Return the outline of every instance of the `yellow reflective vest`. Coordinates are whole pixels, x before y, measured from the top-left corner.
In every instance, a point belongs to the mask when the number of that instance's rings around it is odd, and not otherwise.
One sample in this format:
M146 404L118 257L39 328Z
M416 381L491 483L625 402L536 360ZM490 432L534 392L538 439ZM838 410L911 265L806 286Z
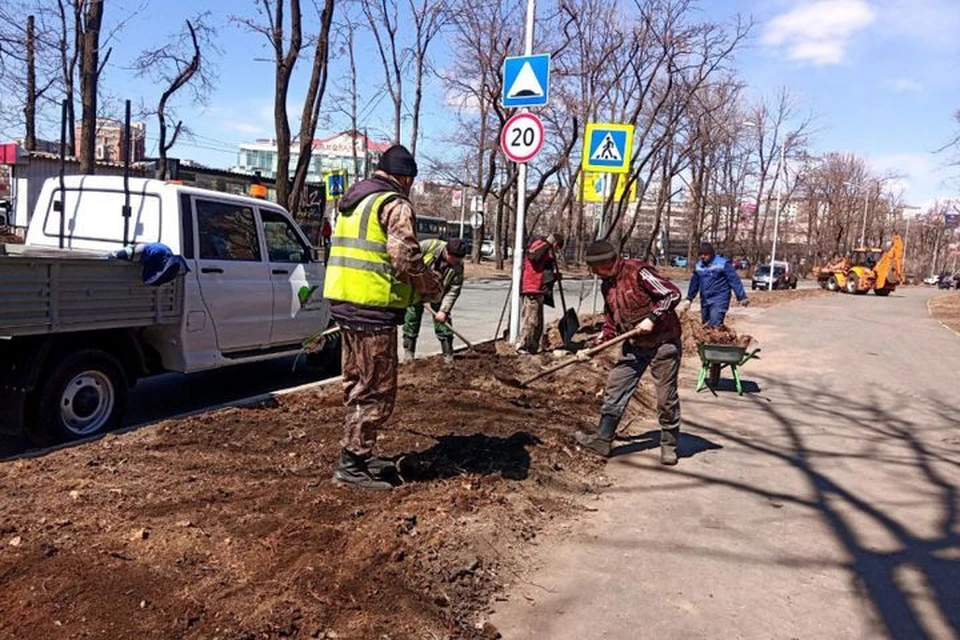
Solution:
M392 192L379 192L366 197L353 208L340 213L333 232L324 285L324 298L377 307L404 308L415 302L415 292L412 286L403 282L395 275L387 250L387 235L379 221L379 214L383 206L398 194Z

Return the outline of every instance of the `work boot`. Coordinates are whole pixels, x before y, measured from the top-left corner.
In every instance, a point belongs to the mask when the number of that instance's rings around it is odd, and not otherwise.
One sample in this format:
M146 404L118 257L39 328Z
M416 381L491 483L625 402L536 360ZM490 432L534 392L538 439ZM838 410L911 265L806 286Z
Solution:
M410 362L415 359L415 355L417 339L416 337L403 336L403 346L404 352L400 362Z
M589 451L605 458L610 456L613 440L619 420L616 416L602 415L597 433L590 433L582 431L578 431L573 435L580 445Z
M661 455L660 460L662 465L672 466L678 463L677 447L680 435L680 428L674 428L672 429L662 429L660 441L661 445Z
M452 337L445 337L439 339L443 355L443 359L445 363L450 364L454 363L454 356L453 341Z
M390 482L380 479L367 465L370 457L359 456L343 448L340 455L337 468L333 475L333 480L337 483L362 489L378 491L390 490L394 487Z

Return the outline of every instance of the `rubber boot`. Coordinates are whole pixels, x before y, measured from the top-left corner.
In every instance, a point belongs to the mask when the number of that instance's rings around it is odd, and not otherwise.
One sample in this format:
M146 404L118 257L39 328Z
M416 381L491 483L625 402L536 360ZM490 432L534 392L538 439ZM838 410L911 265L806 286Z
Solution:
M602 415L600 421L597 433L590 433L579 431L574 434L575 438L580 445L589 451L603 457L609 457L611 452L613 439L619 422L619 418L611 415Z
M404 352L400 362L410 362L415 359L415 355L417 339L416 337L403 336L403 346Z
M362 457L344 449L341 452L337 468L333 475L333 479L336 483L367 490L382 491L389 490L394 487L390 482L377 478L367 465L369 457Z
M444 337L439 339L443 355L444 362L451 365L454 361L453 337Z
M662 465L672 466L678 463L677 447L680 435L680 428L662 429L660 441L661 445L661 455L660 460Z

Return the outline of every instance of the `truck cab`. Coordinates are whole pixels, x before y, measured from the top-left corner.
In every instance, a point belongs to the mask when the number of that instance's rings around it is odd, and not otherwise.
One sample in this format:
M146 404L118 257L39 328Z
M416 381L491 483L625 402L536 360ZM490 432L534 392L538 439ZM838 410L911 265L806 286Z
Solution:
M15 318L16 308L0 315L0 356L8 355L9 368L0 367L0 431L38 431L41 441L89 436L120 423L127 387L143 376L170 371L188 373L289 355L299 351L304 340L324 330L330 322L329 305L322 298L324 260L289 214L276 203L155 180L131 178L125 191L121 177L73 176L45 182L27 233L25 245L14 255L0 256L0 273L31 261L51 276L42 291L51 298L48 317L31 324ZM128 244L162 243L184 259L190 271L168 286L176 309L163 318L135 316L113 290L99 286L100 282L126 277L131 266L113 258L124 246L125 236ZM125 283L131 299L145 296L140 282ZM4 411L3 404L19 401L21 411ZM95 410L79 413L80 398ZM82 272L95 283L68 277ZM126 201L130 204L128 223L121 214ZM71 390L70 384L83 386L83 395ZM74 355L87 352L78 366ZM63 300L79 300L70 304L58 304Z

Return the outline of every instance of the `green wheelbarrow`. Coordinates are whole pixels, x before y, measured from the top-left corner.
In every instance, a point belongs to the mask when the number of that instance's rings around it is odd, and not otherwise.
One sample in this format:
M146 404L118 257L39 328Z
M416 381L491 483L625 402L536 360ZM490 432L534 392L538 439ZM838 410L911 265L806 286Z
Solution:
M701 366L696 391L700 391L705 387L709 387L715 395L713 388L719 380L720 372L723 367L730 367L734 378L736 389L739 395L743 394L742 385L738 368L751 359L759 359L760 348L754 349L748 353L745 347L734 345L729 345L698 343L698 351L701 361Z

